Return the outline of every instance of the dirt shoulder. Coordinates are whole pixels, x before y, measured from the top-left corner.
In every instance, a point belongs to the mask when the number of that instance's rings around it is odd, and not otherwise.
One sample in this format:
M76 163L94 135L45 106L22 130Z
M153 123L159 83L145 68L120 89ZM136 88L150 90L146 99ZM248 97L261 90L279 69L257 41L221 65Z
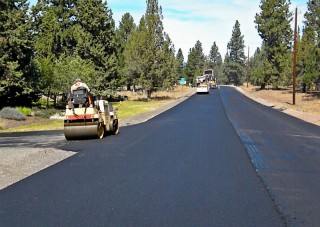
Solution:
M278 110L285 113L305 121L316 125L320 126L320 93L313 92L305 93L297 92L295 96L296 103L293 106L293 95L292 90L288 89L274 90L272 89L260 90L259 87L249 85L249 86L244 85L236 89L248 97L262 104Z
M10 185L46 168L63 160L75 154L75 152L59 150L60 149L48 148L9 148L5 147L5 148L0 147L0 190L5 188Z

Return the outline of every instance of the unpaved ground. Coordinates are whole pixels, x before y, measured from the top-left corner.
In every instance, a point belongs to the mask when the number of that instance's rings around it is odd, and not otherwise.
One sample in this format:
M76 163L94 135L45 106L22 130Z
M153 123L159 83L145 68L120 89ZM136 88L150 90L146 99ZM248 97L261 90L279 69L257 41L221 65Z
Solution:
M27 117L27 119L22 121L12 120L0 118L0 126L2 129L6 129L13 128L21 126L28 125L36 123L40 123L52 121L52 120L39 117Z
M48 167L69 157L75 154L75 152L67 151L51 148L0 148L0 190L14 183L31 175Z
M236 88L241 92L252 99L265 105L281 111L285 113L293 116L316 125L320 126L320 93L313 92L311 93L303 93L297 92L295 96L295 105L293 105L293 95L292 90L288 89L276 90L268 89L270 90L261 90L257 87L253 86L248 86L244 85Z

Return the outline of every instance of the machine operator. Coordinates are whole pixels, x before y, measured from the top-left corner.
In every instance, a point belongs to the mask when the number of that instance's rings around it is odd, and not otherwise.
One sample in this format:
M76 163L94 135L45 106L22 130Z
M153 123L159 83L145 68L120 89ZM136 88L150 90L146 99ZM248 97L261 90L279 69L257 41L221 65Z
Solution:
M72 92L80 87L83 87L87 89L88 92L90 92L90 90L88 86L83 81L82 83L80 78L77 78L74 82L74 83L71 87L71 93L74 93Z

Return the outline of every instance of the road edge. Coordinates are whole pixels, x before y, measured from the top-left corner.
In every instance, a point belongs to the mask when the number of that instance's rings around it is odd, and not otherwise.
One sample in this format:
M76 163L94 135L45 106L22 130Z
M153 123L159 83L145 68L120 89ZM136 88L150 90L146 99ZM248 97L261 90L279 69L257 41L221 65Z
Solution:
M267 101L267 100L257 97L244 90L240 87L232 86L239 92L252 100L257 102L268 107L275 109L289 115L299 119L317 126L320 126L320 116L318 116L308 113L292 109L288 108L285 107L280 104Z

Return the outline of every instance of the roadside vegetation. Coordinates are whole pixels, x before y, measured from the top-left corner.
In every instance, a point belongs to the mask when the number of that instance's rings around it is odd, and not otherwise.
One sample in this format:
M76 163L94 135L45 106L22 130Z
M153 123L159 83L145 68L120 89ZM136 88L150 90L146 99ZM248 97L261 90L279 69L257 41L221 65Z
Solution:
M53 108L49 109L42 109L36 108L32 109L28 108L22 108L4 108L0 113L0 132L15 132L30 131L53 130L63 130L63 118L64 110L57 110ZM192 92L192 88L178 86L169 91L159 92L155 92L151 99L147 99L147 94L142 93L122 92L118 94L121 96L125 96L127 100L123 101L113 102L113 106L117 108L117 113L120 120L126 118L134 116L141 113L154 110L160 106L166 104L171 101L182 97ZM53 116L54 119L49 119ZM20 116L18 117L11 117L13 116ZM58 120L54 118L61 118ZM6 112L6 115L2 114Z
M202 75L204 69L212 68L219 84L231 84L241 86L246 80L261 90L289 88L292 84L293 30L291 26L293 15L290 9L290 0L260 0L260 10L253 19L262 41L261 47L257 48L249 59L246 54L245 38L241 32L241 18L235 21L226 53L220 54L218 44L213 40L209 53L204 53L201 41L197 40L194 46L190 48L186 59L178 45L173 43L163 24L162 7L158 5L158 0L146 0L146 13L136 22L130 13L125 13L118 25L112 17L112 9L108 7L107 1L95 0L71 0L67 2L53 0L39 1L31 7L27 0L0 1L0 44L0 111L10 107L23 114L19 117L17 112L8 115L16 120L1 118L0 129L8 126L3 122L11 121L10 126L27 122L33 117L47 122L49 117L59 113L66 103L70 87L75 78L80 78L89 85L92 95L107 96L116 96L120 93L127 92L126 96L143 92L145 98L138 100L131 100L125 105L118 103L120 117L124 117L144 111L155 103L166 101L157 99L157 92L169 92L184 78L188 86L194 85L196 77ZM319 16L320 6L317 1L308 1L303 26L298 33L297 42L297 90L306 93L320 91L320 60L319 33L320 29Z

